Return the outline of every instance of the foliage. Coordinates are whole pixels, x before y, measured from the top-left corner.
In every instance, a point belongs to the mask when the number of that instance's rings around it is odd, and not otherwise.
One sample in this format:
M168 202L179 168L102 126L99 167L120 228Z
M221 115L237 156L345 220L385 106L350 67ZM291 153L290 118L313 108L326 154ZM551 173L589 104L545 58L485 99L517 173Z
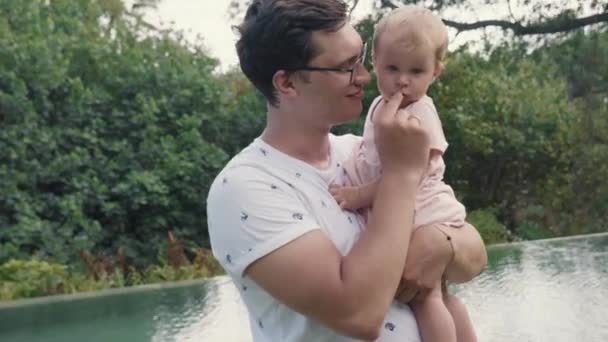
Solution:
M575 108L567 101L565 83L554 76L554 67L549 63L542 61L534 63L516 48L503 47L494 50L488 58L465 53L458 53L450 56L446 70L439 81L435 84L432 93L443 119L444 129L451 144L445 159L449 167L445 178L457 188L469 206L475 208L497 205L500 210L513 209L522 197L533 197L545 189L535 189L551 172L559 172L561 151L568 147L570 127L574 121Z
M440 14L447 26L453 28L459 33L465 31L485 29L489 27L495 27L514 35L536 35L541 39L548 37L552 37L556 34L565 35L585 27L598 27L605 30L608 26L608 0L582 0L578 1L564 0L423 0L376 0L374 4L375 11L380 13L407 4L422 6ZM231 0L229 12L233 18L242 17L252 0ZM360 0L346 0L351 9L359 5Z
M467 221L477 228L486 245L498 243L508 242L512 240L512 236L509 230L505 226L497 220L495 208L487 208L485 209L479 209L469 212L467 216Z
M552 60L558 67L558 75L567 81L568 96L577 108L577 119L570 128L571 141L570 148L564 150L561 158L564 164L564 172L550 180L548 186L554 190L554 195L550 201L546 201L545 208L550 208L552 220L543 225L556 227L558 233L566 235L605 231L608 226L608 185L605 180L608 175L608 142L606 138L608 130L608 66L607 59L602 57L608 55L608 32L590 31L575 33L566 40L556 42L534 52L533 56L538 59L546 58Z
M238 67L236 67L219 76L217 81L227 86L232 97L237 101L226 105L224 110L216 114L218 118L213 127L215 129L213 143L219 146L230 155L234 155L251 142L256 137L261 133L265 125L266 102L261 93L257 92L246 77L242 73Z
M561 0L452 0L381 0L374 3L378 10L394 8L403 4L413 4L425 7L440 13L446 25L454 29L459 33L465 31L485 29L490 27L499 29L506 33L517 36L534 35L541 40L545 38L554 39L556 35L567 35L585 27L590 27L604 29L608 27L608 1L588 0L577 1ZM477 16L477 20L470 19ZM486 13L492 13L489 17Z
M0 301L61 294L68 294L114 288L170 281L177 281L197 279L222 274L221 267L215 262L205 265L195 263L178 267L172 267L165 264L148 266L141 272L132 269L126 274L118 270L102 275L98 280L61 264L49 262L35 258L27 260L16 260L12 259L0 265Z
M187 44L176 34L158 34L126 17L111 17L101 2L93 0L57 1L30 0L16 1L1 0L0 6L0 185L0 262L14 257L25 258L33 254L53 258L61 263L74 261L78 250L88 249L113 253L120 247L141 266L154 260L156 248L161 243L166 230L171 229L184 240L206 244L205 196L210 182L232 153L242 147L242 140L250 136L241 132L258 126L232 116L238 109L249 108L252 97L247 94L241 102L234 100L231 90L213 74L217 62L204 54L202 47ZM255 113L252 108L247 114L252 122Z
M21 297L32 297L60 293L64 285L64 280L67 276L66 266L56 264L52 264L35 259L29 261L11 260L0 266L0 300L11 299Z
M169 268L158 252L166 246L165 233L171 229L190 252L196 246L208 246L205 209L206 192L213 178L230 157L259 135L264 125L265 103L237 68L218 75L215 60L207 57L202 46L186 42L178 32L157 32L120 1L76 0L0 0L0 262L5 272L0 292L6 297L72 292L215 274L219 269ZM446 71L431 88L450 146L445 156L447 167L446 179L469 209L469 217L489 243L517 238L508 232L530 238L605 231L608 226L608 139L608 72L608 33L600 28L586 31L574 31L537 46L516 39L472 52L465 47L450 53ZM122 248L132 267L126 272L107 271L98 281L79 272L78 251L88 250L101 258L114 255ZM369 41L378 12L357 24L357 29ZM361 132L364 116L355 122L335 128L335 133ZM364 109L377 94L374 77L365 94Z
M549 238L553 237L550 231L544 228L538 223L529 221L525 221L517 227L516 231L517 235L525 240L533 240Z

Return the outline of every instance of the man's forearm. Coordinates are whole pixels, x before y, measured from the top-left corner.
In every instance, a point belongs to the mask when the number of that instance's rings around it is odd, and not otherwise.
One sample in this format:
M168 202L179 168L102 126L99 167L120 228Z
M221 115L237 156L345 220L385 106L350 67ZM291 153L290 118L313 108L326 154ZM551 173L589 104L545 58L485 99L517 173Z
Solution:
M359 192L359 198L361 203L366 207L373 207L373 202L376 196L380 182L379 180L360 186L358 190Z
M418 181L412 177L385 174L378 185L374 206L369 218L367 227L348 255L343 258L342 265L342 277L345 289L356 304L356 310L361 310L362 319L380 320L378 324L380 325L389 306L399 283L407 254L413 224L415 196Z
M465 282L469 281L481 273L487 262L487 255L484 243L477 230L471 225L467 223L462 228L446 228L445 232L450 236L454 252L454 260L446 267L446 276L449 281L459 283Z

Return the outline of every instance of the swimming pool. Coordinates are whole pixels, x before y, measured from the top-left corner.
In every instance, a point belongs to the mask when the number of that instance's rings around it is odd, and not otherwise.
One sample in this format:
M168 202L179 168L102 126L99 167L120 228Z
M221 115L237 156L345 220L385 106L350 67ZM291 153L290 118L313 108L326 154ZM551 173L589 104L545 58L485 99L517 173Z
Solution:
M489 248L489 261L486 270L471 283L450 288L467 304L481 342L531 341L535 342L608 341L608 233L573 238L557 239L493 246ZM149 286L105 292L0 303L0 341L5 342L150 341L250 342L250 335L245 310L241 304L237 291L226 277L218 277L209 280Z

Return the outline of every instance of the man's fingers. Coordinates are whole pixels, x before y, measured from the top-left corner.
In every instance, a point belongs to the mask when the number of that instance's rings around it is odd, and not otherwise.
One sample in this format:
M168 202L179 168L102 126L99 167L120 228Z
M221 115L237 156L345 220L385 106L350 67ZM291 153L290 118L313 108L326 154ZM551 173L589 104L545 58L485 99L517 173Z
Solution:
M379 114L379 120L384 120L387 118L393 117L396 113L403 98L403 94L400 92L396 92L388 101L383 104L378 114Z
M431 289L423 289L419 290L415 297L412 299L417 300L422 300L426 298L429 294L431 291Z
M410 287L406 287L402 292L397 295L396 299L400 302L406 304L413 300L417 295L419 291L415 289Z
M398 287L396 292L395 299L400 302L406 304L410 302L420 294L421 290L417 287L407 282L402 281Z

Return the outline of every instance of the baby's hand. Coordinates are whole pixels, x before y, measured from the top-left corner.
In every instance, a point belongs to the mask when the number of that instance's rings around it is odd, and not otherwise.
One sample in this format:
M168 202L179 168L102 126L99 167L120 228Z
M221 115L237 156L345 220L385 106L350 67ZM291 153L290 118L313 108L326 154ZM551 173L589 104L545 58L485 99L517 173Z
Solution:
M353 210L358 209L364 206L359 189L359 187L345 186L334 185L330 185L329 191L342 209L346 209Z

